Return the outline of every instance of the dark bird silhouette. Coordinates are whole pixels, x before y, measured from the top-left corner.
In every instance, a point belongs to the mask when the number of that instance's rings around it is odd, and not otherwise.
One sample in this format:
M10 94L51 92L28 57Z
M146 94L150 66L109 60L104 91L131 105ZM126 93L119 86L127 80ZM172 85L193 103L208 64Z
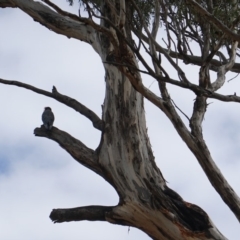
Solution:
M50 107L45 107L45 109L42 115L42 118L43 124L47 130L51 130L51 129L53 125L54 119L54 115Z

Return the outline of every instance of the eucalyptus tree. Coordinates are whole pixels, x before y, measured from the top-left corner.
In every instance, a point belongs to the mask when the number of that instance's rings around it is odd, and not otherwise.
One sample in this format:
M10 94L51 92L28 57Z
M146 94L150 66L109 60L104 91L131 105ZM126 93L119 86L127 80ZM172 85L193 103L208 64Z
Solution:
M48 29L62 35L79 40L79 44L89 44L101 58L105 73L106 91L101 117L76 100L57 91L56 86L50 92L16 81L0 79L1 84L16 85L57 100L75 110L90 120L95 128L101 132L101 140L97 149L90 149L84 143L54 126L51 131L46 131L43 126L34 130L35 135L55 141L78 162L102 177L115 189L119 197L119 203L115 206L84 206L68 209L53 209L50 215L51 220L58 223L63 222L88 220L93 221L105 221L109 223L137 227L154 239L226 239L214 225L205 211L196 205L187 202L177 193L168 187L163 175L155 162L146 127L144 104L145 98L162 111L172 124L181 138L196 158L213 187L238 220L240 220L240 200L217 166L204 139L202 124L207 108L207 99L214 99L225 102L240 102L240 98L237 94L225 95L216 92L224 86L226 73L230 71L240 73L240 65L236 62L238 57L239 27L239 1L191 0L87 0L81 0L77 4L88 13L88 17L82 17L81 12L74 14L64 11L49 0L39 2L31 0L0 0L0 7L18 8ZM195 95L190 118L178 108L168 91L169 84L192 91ZM185 63L199 67L199 78L189 80L182 67ZM143 84L142 78L145 73L158 83L159 95L153 92ZM160 44L158 36L159 31L164 31L164 41ZM166 62L171 65L177 78L167 70ZM216 79L212 79L211 71L217 73ZM187 119L187 124L183 121L183 117ZM146 60L146 53L151 61ZM196 55L196 48L200 54ZM69 0L70 5L74 2Z

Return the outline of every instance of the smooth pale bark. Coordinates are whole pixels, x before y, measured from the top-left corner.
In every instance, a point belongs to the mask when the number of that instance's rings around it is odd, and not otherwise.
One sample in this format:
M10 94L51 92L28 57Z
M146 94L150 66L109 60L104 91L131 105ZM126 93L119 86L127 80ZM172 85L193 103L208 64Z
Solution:
M74 138L67 133L54 127L50 132L41 127L34 130L35 135L48 138L57 142L77 161L101 176L113 186L119 195L119 204L115 206L90 206L67 209L54 209L49 217L55 222L90 220L91 221L105 221L115 224L137 227L154 239L169 240L226 239L213 224L206 213L198 206L184 201L176 192L168 188L162 174L156 165L147 133L143 99L145 97L162 110L171 121L179 134L199 161L213 185L220 184L218 191L224 200L230 196L228 204L237 217L239 213L239 200L214 163L201 135L201 123L206 106L204 94L215 96L211 91L190 83L182 82L180 84L199 94L203 93L196 101L191 123L192 133L184 125L167 95L161 99L143 86L136 61L135 53L141 59L134 50L125 43L131 38L127 30L123 28L125 21L124 13L125 3L121 2L120 20L107 6L103 7L103 12L111 21L114 26L120 25L120 29L115 29L106 21L102 19L100 27L90 19L81 18L71 14L67 14L52 5L56 12L44 5L30 0L0 0L0 7L18 7L38 22L57 33L83 41L91 45L100 56L104 65L106 86L106 92L101 120L84 106L77 102L71 105L66 98L55 90L51 93L21 84L1 79L2 83L17 85L47 96L62 102L70 107L79 109L79 113L83 114L94 123L98 121L97 128L103 133L97 150L91 150L80 141ZM156 78L161 81L160 88L164 89L164 83L170 80L156 74ZM230 99L240 100L236 97L231 96ZM211 170L216 174L211 177Z

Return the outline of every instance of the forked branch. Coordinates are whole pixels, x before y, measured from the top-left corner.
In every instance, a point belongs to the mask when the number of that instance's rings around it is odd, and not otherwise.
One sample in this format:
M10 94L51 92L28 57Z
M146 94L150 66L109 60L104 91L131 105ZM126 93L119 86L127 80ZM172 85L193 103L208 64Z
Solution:
M100 166L98 162L98 157L97 153L93 150L84 145L80 140L76 139L69 134L54 127L50 130L46 130L44 126L42 124L41 128L36 128L34 131L35 136L41 137L45 137L52 140L56 142L72 156L76 161L90 169L101 176L103 176L102 168Z
M55 86L53 86L52 95L53 93L53 98L76 110L78 112L88 118L88 119L92 121L93 126L99 130L102 131L104 127L104 123L95 113L79 102L74 99L69 97L65 95L60 94L57 90Z
M150 98L148 97L154 95L142 85L141 81L137 79L137 74L130 74L125 72L135 89L157 106L166 114L183 140L189 148L195 155L211 183L224 201L234 213L238 220L240 220L240 199L228 183L214 162L208 149L203 139L201 125L207 105L206 102L206 97L212 97L217 98L219 95L205 88L208 86L198 86L193 84L188 81L178 81L171 79L168 76L164 77L155 70L154 74L152 69L150 69L149 74L153 76L159 83L163 82L167 82L186 88L190 89L197 94L197 100L195 103L193 116L191 120L191 126L192 130L191 134L176 112L175 107L168 103L167 99L158 99L161 101L153 101L154 98ZM156 42L146 26L143 25L145 32L147 33L149 46L151 50L153 44L157 46ZM201 68L201 80L204 82L208 80L208 66ZM138 58L143 64L142 57L138 50L131 48ZM226 71L231 69L233 61L230 60L231 64L227 64ZM206 47L206 52L209 52L208 47ZM165 56L170 58L166 52ZM141 15L140 10L138 10L140 17ZM130 1L134 3L133 0ZM234 60L235 56L233 56Z
M54 10L58 11L56 12L49 7L44 4L30 0L14 0L8 1L12 4L6 4L6 0L0 0L0 7L7 7L5 6L13 7L17 7L33 18L33 19L49 29L59 34L61 34L70 38L74 38L85 42L90 43L94 50L98 52L99 50L98 42L96 38L98 32L102 32L107 35L114 45L116 44L111 32L107 29L97 24L90 19L86 18L81 18L73 14L68 14L64 11L59 8ZM51 7L54 8L54 4L52 3ZM50 4L50 1L46 1L46 2Z
M73 20L77 21L81 23L84 23L84 25L88 25L92 27L94 29L107 35L113 44L114 45L116 46L117 44L111 32L106 28L102 26L101 26L93 21L91 17L87 18L81 17L71 13L67 12L63 10L55 4L48 0L42 0L42 2L44 2L52 8L58 13L63 16L65 16Z
M176 58L182 60L186 64L193 64L198 66L202 66L203 62L203 60L201 56L192 55L188 55L186 54L183 56L182 54L175 51L169 50L162 47L156 42L155 45L156 49L159 53L163 53L168 52L169 56L172 58ZM213 71L217 72L220 66L227 63L227 61L228 60L224 59L220 61L216 59L212 59L210 62L210 64L209 69ZM234 63L234 64L230 70L228 71L239 73L240 71L240 63ZM142 33L134 31L135 34L141 39L145 42L148 43L148 37Z
M225 82L225 76L228 71L233 67L236 59L236 55L238 44L237 40L234 44L232 44L231 52L231 56L228 62L219 68L217 75L217 78L215 82L213 83L212 84L212 90L215 91L222 87Z

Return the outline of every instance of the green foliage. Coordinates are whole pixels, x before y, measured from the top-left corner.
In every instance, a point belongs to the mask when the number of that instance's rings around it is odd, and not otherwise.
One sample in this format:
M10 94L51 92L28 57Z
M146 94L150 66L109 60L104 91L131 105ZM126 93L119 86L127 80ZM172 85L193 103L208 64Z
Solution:
M154 4L155 0L135 0L136 4L141 11L141 13L144 23L148 26L150 25L150 21L152 17L154 14L154 8L155 10ZM135 28L140 29L141 29L142 26L139 14L132 6L133 12L133 20L132 24L133 24Z
M231 44L231 39L226 38L222 32L217 27L210 23L197 11L194 8L187 0L169 0L167 1L163 0L159 1L160 5L160 18L162 25L171 30L176 36L180 33L183 34L186 41L195 40L204 42L205 37L210 34L210 45L213 47L220 37L224 38L224 43L228 45ZM240 19L239 14L240 4L240 0L231 0L227 1L223 0L196 0L196 2L209 12L223 24L233 31L240 32ZM130 1L126 1L127 9L127 24L133 28L140 30L142 29L142 20L147 26L151 26L151 20L155 13L155 0L135 0L137 7L141 12L138 11ZM103 1L97 0L78 0L78 3L86 10L90 9L95 12L101 12L100 8L102 3L111 4L116 10L116 12L119 12L119 5L117 0L108 0ZM67 0L71 6L74 2L74 0ZM187 34L183 33L187 30Z
M141 11L141 13L143 20L145 24L149 25L150 23L151 18L154 13L154 4L155 0L135 0L135 2L138 7ZM130 24L134 26L134 27L141 28L141 19L139 15L137 10L135 9L131 3L126 1L126 4L128 4L128 7L127 12L131 14L132 15L128 16L128 19L132 19L131 20ZM96 11L100 11L100 6L103 1L99 0L80 0L78 1L81 7L82 5L86 10L86 5L87 3L90 7L91 5L92 10ZM75 0L67 0L67 3L68 1L70 5L73 5L74 1ZM113 2L114 1L110 0L109 3Z
M201 38L204 43L206 36L210 35L210 44L212 48L219 40L221 37L223 40L223 45L227 46L231 45L232 41L230 38L225 36L223 32L214 25L209 23L204 16L194 9L194 8L188 1L184 0L181 1L177 0L169 0L169 6L175 14L168 14L169 22L178 22L180 27L180 32L185 32L184 28L191 31L191 33L186 35L191 36L190 39L197 39ZM223 0L196 0L196 2L232 31L239 32L240 28L240 19L239 15L240 5L240 0L231 0L227 1ZM167 23L163 21L163 24Z

